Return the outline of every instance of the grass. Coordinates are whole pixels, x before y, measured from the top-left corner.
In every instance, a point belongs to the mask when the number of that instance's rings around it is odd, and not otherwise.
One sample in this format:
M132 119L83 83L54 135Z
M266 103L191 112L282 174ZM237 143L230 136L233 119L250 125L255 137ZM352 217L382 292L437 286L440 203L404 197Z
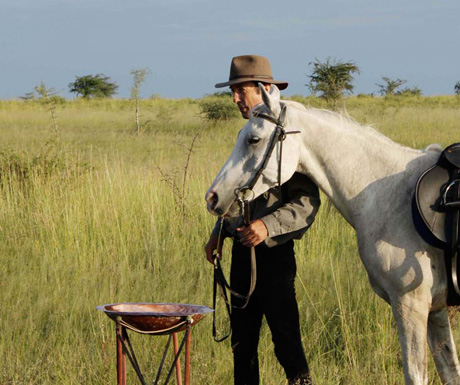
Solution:
M0 384L112 384L116 382L114 322L95 309L97 305L116 302L173 302L212 305L212 266L205 261L203 249L215 220L206 212L203 195L232 148L241 119L212 123L200 119L198 101L153 99L141 101L141 121L147 122L140 136L135 135L134 110L130 102L121 100L68 101L56 109L60 137L55 137L51 119L46 109L32 102L0 101L1 160L9 164L14 161L22 167L31 166L27 177L2 168L0 192L0 297L1 303L0 336ZM338 213L324 202L314 226L296 246L298 267L297 290L304 345L316 384L399 384L403 382L399 345L390 308L372 292L357 253L354 232ZM435 142L444 146L458 140L459 99L454 97L390 100L375 98L351 98L346 101L349 114L362 123L375 124L378 130L401 143L419 148ZM228 384L232 382L232 357L229 342L215 344L211 335L211 316L192 329L192 383ZM268 328L264 324L260 341L261 379L263 384L285 384L283 373L275 358ZM130 335L148 379L153 377L155 364L161 355L164 338ZM185 207L181 208L164 176L174 179L181 185L188 150L198 134L188 168ZM430 384L440 383L430 361ZM297 98L306 104L323 107L316 99ZM129 368L128 379L135 384L134 372ZM229 247L227 243L225 256L228 270ZM41 159L40 167L31 163L34 159Z

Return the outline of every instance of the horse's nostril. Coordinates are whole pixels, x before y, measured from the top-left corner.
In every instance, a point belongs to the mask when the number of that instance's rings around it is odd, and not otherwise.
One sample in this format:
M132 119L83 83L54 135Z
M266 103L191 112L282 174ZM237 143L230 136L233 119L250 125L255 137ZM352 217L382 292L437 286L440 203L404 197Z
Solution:
M213 209L216 207L218 200L218 194L212 191L210 192L209 192L206 198L206 200L208 203L211 209Z
M218 201L218 197L217 193L213 193L212 200L212 208L214 209L216 206Z

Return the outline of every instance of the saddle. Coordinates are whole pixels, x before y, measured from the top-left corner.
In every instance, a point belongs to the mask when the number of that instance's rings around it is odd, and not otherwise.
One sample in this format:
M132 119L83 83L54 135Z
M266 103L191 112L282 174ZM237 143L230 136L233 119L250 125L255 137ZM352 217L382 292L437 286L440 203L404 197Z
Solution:
M456 143L447 147L441 154L436 164L421 174L417 182L413 202L413 217L415 226L424 240L431 245L444 250L446 266L448 274L448 305L460 305L460 288L457 279L458 268L457 259L460 253L459 241L460 237L460 143Z

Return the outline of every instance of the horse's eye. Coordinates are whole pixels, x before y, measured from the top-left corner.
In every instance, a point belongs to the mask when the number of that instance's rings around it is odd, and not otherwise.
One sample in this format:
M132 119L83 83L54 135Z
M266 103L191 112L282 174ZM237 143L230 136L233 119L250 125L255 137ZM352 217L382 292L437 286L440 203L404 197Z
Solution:
M251 137L249 138L248 139L248 143L251 145L256 145L258 142L259 144L260 138L256 137Z

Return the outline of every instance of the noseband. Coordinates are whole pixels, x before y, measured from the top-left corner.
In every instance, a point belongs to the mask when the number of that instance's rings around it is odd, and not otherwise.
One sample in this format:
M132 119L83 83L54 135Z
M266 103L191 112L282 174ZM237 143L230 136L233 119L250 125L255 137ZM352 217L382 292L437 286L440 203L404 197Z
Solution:
M234 193L238 200L238 201L242 201L246 192L252 192L254 197L253 188L266 168L271 157L273 150L278 142L280 145L280 151L278 163L278 182L275 188L279 188L281 184L282 155L283 143L289 133L290 134L300 133L300 131L292 131L286 132L284 128L286 123L286 105L283 103L279 117L277 118L270 114L263 113L256 110L252 112L253 117L264 119L274 124L275 124L275 133L273 137L264 160L251 182L247 186L243 186L235 189Z

